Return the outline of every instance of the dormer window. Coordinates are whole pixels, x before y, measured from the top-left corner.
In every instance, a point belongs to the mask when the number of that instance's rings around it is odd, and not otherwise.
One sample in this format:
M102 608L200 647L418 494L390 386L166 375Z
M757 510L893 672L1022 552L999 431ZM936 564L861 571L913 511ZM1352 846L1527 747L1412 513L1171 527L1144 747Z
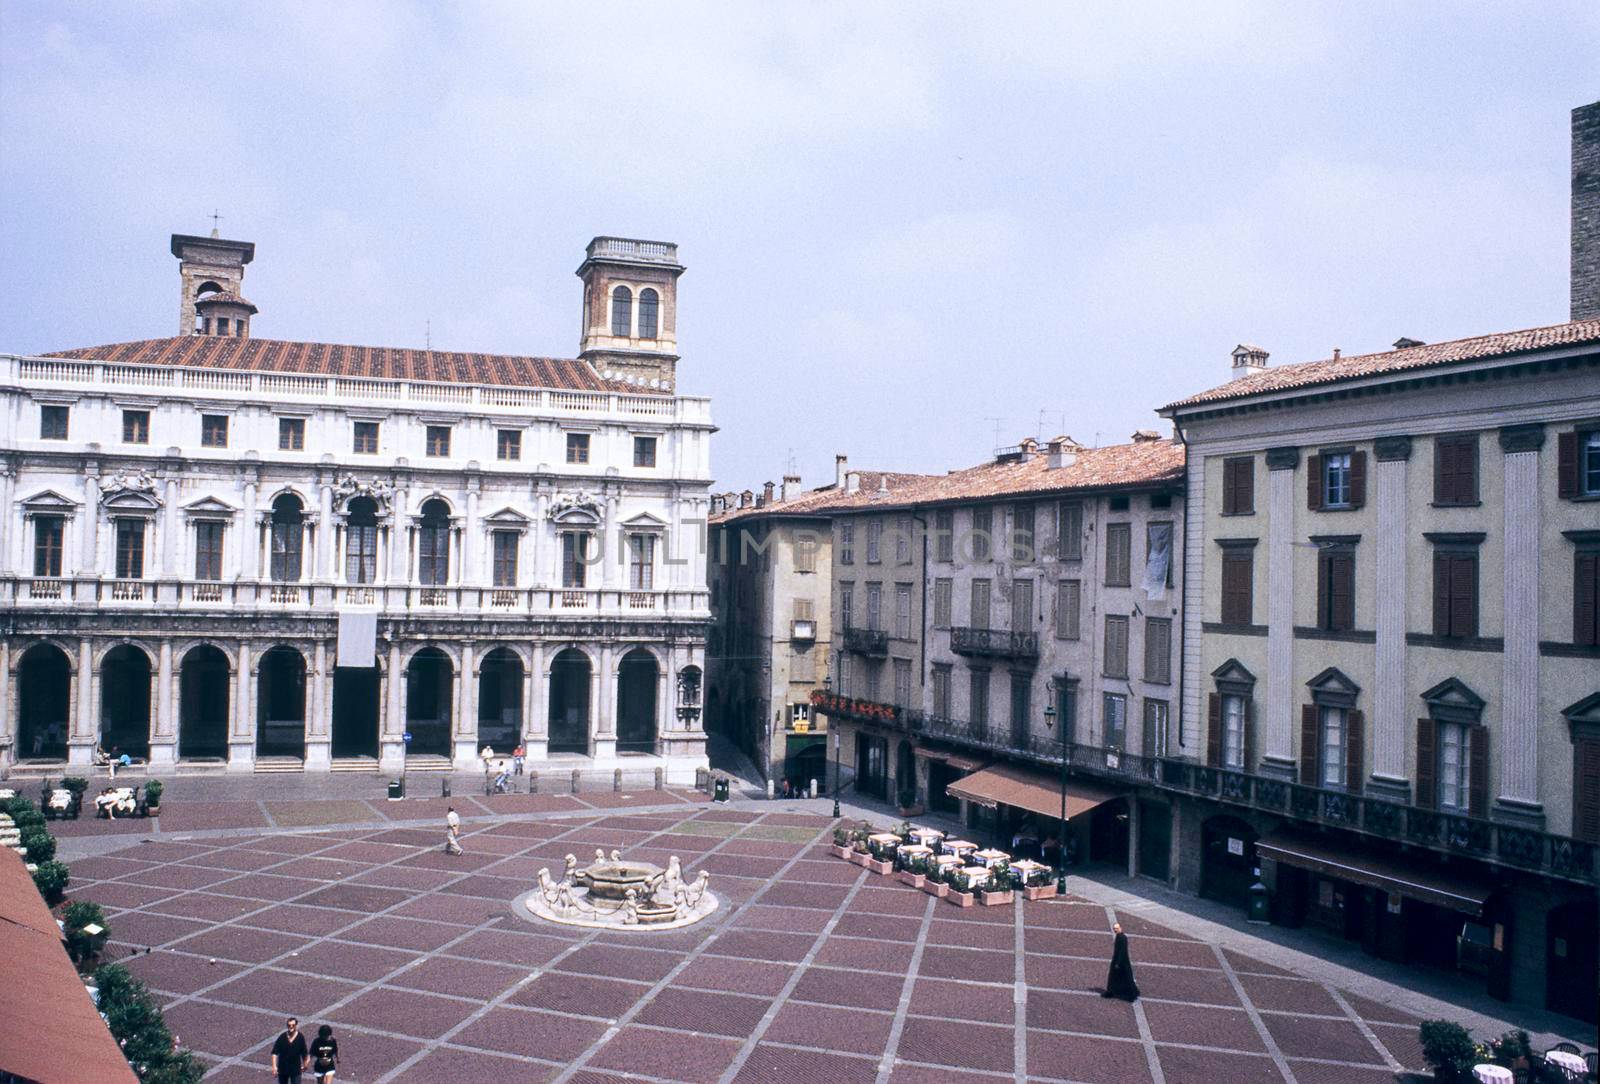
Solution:
M229 335L229 329L230 321L228 318L218 317L215 324L216 330L216 335L225 337Z
M643 339L656 339L658 334L659 312L659 296L655 290L648 288L641 290L639 295L638 318L638 336Z
M632 292L629 287L618 285L612 292L611 327L613 336L626 338L631 336L632 328Z

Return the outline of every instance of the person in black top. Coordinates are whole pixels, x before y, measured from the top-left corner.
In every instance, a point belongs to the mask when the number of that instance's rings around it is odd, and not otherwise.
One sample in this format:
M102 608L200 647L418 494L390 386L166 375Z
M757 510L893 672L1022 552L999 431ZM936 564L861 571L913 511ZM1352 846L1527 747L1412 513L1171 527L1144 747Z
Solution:
M319 1027L317 1036L310 1046L310 1055L312 1062L312 1069L319 1084L333 1084L337 1067L338 1049L337 1041L333 1038L331 1026L324 1024Z
M305 1036L298 1031L298 1022L296 1018L289 1018L286 1023L286 1030L277 1039L273 1046L271 1056L272 1070L276 1073L279 1084L300 1084L303 1072L308 1062L308 1051Z
M1131 1002L1139 998L1140 992L1134 978L1127 938L1119 922L1113 926L1114 936L1114 948L1103 997L1116 998Z

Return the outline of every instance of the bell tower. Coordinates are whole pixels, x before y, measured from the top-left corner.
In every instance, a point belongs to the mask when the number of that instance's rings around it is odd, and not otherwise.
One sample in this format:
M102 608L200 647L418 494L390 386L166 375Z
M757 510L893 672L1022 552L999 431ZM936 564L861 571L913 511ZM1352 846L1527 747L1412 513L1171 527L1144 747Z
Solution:
M215 227L209 237L174 234L171 238L171 253L180 260L180 277L181 283L179 336L202 334L197 327L196 303L202 296L215 294L242 302L242 284L245 266L254 259L254 243L221 239ZM236 315L230 306L227 314L229 318L254 314L255 308L244 301Z
M579 356L603 376L631 382L647 388L671 391L675 382L675 365L678 358L676 335L676 283L685 268L678 263L676 243L601 236L593 239L586 248L586 257L576 273L583 282L583 326Z

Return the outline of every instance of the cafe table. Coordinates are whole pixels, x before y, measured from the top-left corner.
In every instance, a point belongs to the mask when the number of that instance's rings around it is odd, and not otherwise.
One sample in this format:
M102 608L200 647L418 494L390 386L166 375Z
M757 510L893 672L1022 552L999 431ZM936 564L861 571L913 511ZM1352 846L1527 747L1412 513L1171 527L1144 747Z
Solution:
M1582 1080L1587 1072L1587 1065L1581 1056L1565 1051L1553 1050L1544 1055L1546 1061L1562 1070L1573 1080Z
M1511 1070L1502 1066L1486 1063L1482 1063L1474 1067L1472 1071L1475 1080L1481 1084L1514 1084L1514 1076Z
M939 855L933 858L930 869L936 868L945 873L952 873L965 865L963 859L955 855Z
M1011 857L1008 853L995 849L986 849L977 851L971 856L974 862L978 863L987 868L991 868L998 863L1003 861L1009 863Z
M1023 859L1011 863L1011 868L1013 872L1021 876L1025 885L1031 876L1048 873L1049 867L1039 862L1028 859Z
M917 844L903 844L896 850L902 866L909 867L914 860L931 858L933 853L931 848L925 845Z
M929 828L913 827L909 833L909 837L914 843L931 847L937 847L946 834L940 830Z
M959 855L964 858L976 852L979 848L975 842L957 839L953 840L947 839L941 844L941 852L948 855Z
M987 887L991 879L991 872L988 867L971 865L960 869L955 878L958 885L964 881L966 885L965 891L976 891Z

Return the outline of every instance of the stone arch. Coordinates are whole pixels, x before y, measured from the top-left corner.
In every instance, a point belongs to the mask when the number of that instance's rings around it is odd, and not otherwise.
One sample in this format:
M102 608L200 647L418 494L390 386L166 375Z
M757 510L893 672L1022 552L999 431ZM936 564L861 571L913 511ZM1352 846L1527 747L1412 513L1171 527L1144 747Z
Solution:
M663 667L655 652L642 645L636 645L618 661L615 678L617 691L617 747L619 752L652 753L656 751L658 732L659 687Z
M17 693L17 755L19 759L66 760L71 717L73 665L71 654L53 641L39 639L18 654L13 664Z
M1258 832L1250 823L1233 814L1215 814L1201 824L1201 878L1200 895L1241 908L1248 904L1248 889L1253 880L1257 861L1255 850Z
M405 731L413 736L406 745L406 756L451 756L454 678L458 670L458 660L447 650L434 643L414 649L407 657L404 668L406 685Z
M477 681L477 746L490 746L498 753L508 752L520 743L523 721L523 698L524 676L529 669L520 653L507 646L496 646L487 651L476 661L473 679Z
M226 651L212 643L201 641L187 646L177 658L179 693L178 746L177 754L180 759L226 759L228 752L228 738L232 704L232 676L235 670L235 660Z
M107 641L99 647L92 657L94 669L98 672L103 667L108 656L119 648L126 647L132 648L145 657L147 663L153 671L157 664L157 656L147 645L135 639L125 637Z
M255 656L252 663L256 689L257 755L263 757L281 757L304 758L306 711L308 700L308 660L301 648L288 643L274 643Z
M547 650L543 676L548 680L552 675L556 659L570 652L582 656L592 670L599 668L599 655L597 651L576 641L551 645Z
M99 676L100 708L99 731L101 744L108 752L143 758L149 755L155 664L147 648L132 641L120 641L102 652L96 669Z
M461 663L459 646L448 643L422 642L402 650L401 665L402 670L407 669L415 658L424 652L431 651L437 652L445 656L453 669L460 669Z
M551 654L547 670L548 706L548 736L550 752L589 752L590 719L592 710L591 682L595 669L595 663L589 652L576 646L567 646Z

